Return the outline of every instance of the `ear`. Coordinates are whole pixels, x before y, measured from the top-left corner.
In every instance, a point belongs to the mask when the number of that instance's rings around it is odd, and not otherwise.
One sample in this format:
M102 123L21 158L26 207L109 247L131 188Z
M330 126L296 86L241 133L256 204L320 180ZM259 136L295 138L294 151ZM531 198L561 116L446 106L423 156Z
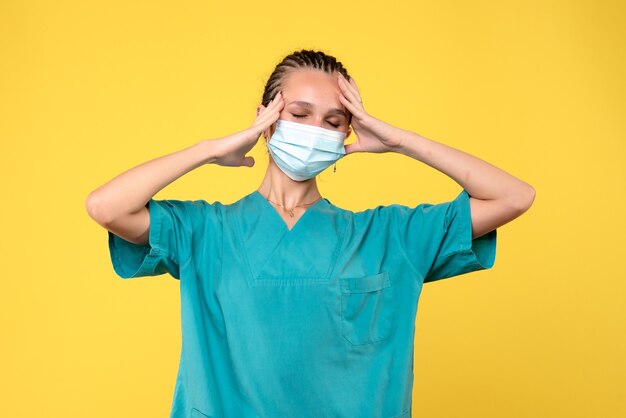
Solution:
M346 133L346 140L349 137L352 132L352 128L349 126Z
M270 125L264 133L264 136L268 142L271 138L275 130L275 123L271 125Z

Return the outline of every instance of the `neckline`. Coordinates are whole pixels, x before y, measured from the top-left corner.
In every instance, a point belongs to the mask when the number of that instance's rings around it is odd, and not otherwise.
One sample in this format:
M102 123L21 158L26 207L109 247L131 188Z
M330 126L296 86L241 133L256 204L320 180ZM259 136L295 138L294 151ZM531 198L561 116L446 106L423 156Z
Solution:
M308 207L304 212L298 219L294 225L290 229L285 221L276 209L258 190L255 190L249 195L255 197L263 202L262 205L266 207L266 211L269 211L273 213L272 217L278 222L287 233L292 233L300 223L301 224L304 218L306 218L310 211L314 211L323 205L325 206L331 204L327 199L323 197Z
M299 285L327 283L331 278L345 240L345 232L349 224L342 219L335 206L326 198L320 199L308 207L290 230L276 209L256 189L244 196L233 219L239 246L237 247L249 272L251 286ZM314 250L305 251L310 245L314 245Z

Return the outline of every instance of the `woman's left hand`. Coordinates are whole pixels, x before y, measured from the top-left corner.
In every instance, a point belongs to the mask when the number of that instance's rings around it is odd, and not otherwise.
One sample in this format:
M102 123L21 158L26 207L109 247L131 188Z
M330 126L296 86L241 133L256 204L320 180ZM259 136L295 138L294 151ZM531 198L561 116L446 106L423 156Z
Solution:
M402 135L400 135L402 130L369 115L364 109L361 97L355 81L351 76L349 83L339 72L338 82L341 92L339 97L342 104L351 112L352 116L351 124L357 137L357 141L351 144L345 146L346 154L357 152L370 152L374 153L395 152L400 147Z

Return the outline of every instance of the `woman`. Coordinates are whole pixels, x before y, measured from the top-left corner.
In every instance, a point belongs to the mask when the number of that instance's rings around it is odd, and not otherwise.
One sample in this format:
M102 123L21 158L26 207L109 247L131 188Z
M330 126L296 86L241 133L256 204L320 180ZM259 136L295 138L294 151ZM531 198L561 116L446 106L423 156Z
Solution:
M530 185L469 154L383 122L366 113L357 85L338 60L319 51L302 50L285 57L268 80L255 122L249 128L226 137L205 141L130 169L89 194L86 208L93 219L109 231L109 247L114 268L119 277L128 278L169 273L180 281L182 321L182 351L170 417L411 417L414 323L422 284L494 266L497 228L519 216L531 206L536 192ZM315 176L341 158L356 152L398 152L426 164L453 178L463 189L451 202L410 207L397 204L354 212L335 206L318 191ZM252 167L255 160L247 155L263 133L271 157L261 186L232 204L203 201L152 200L152 196L182 175L204 164ZM358 137L355 143L344 146L344 140L351 135L350 124Z

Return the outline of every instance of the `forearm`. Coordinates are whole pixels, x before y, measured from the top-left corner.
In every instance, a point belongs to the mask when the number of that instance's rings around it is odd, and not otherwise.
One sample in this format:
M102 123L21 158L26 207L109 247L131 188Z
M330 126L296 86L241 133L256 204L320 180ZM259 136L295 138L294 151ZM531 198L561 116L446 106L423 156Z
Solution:
M210 140L199 142L187 148L149 161L132 168L117 176L97 189L91 192L87 200L87 207L91 216L104 224L109 223L118 217L135 213L143 209L149 200L159 191L188 172L202 165L212 162L214 151L214 144Z
M530 196L534 194L534 189L527 183L483 160L460 150L424 137L416 133L406 130L400 130L399 134L401 142L396 151L422 162L436 169L452 178L473 197L486 200L505 199L520 207L527 205Z

